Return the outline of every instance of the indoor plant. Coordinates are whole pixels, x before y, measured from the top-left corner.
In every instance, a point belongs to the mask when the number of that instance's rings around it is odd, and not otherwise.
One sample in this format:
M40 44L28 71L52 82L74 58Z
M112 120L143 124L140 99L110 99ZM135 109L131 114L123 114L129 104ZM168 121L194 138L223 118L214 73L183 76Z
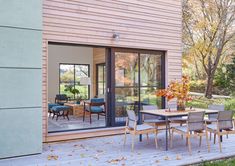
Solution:
M182 76L182 80L180 81L175 80L170 82L170 83L166 89L162 89L158 90L156 94L157 96L166 97L166 98L168 102L173 99L176 98L177 100L177 110L185 110L185 106L187 101L191 100L191 97L189 95L190 85L189 81L189 77L187 76Z
M73 85L67 85L65 89L65 91L69 91L71 93L75 96L76 103L79 104L80 104L81 98L79 94L80 94L80 91L72 86Z

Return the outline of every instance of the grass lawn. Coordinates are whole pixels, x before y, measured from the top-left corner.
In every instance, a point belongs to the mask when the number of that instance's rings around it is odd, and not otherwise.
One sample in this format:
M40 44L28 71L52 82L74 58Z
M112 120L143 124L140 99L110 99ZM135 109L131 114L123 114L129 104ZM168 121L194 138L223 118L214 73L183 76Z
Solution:
M224 104L225 106L225 110L230 110L235 112L235 97L230 98L232 99L218 98L208 99L202 96L192 96L193 98L193 100L187 103L187 106L190 107L190 106L198 108L208 108L208 105L213 104Z
M229 159L222 160L216 161L211 161L200 164L199 166L234 166L235 164L235 158L231 158Z

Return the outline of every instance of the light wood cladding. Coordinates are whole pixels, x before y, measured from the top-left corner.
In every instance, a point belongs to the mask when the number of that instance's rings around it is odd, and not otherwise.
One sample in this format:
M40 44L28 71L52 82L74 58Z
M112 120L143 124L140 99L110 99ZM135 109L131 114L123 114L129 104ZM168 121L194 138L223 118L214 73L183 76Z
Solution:
M158 50L166 51L166 83L173 79L178 79L182 76L181 69L181 63L182 43L181 39L182 31L182 4L181 0L117 0L113 1L107 0L44 0L43 3L43 86L43 137L45 142L47 134L47 80L48 42L56 42L82 44L96 46L118 47L143 49ZM116 32L120 33L120 39L117 41L113 40L112 35Z

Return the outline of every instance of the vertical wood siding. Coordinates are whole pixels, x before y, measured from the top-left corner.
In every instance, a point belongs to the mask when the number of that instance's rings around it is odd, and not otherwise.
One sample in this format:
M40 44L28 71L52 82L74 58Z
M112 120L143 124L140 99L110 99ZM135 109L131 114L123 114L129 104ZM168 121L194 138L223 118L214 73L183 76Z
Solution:
M111 0L44 0L43 7L43 107L44 111L43 118L44 124L43 122L44 141L47 134L47 57L48 41L103 46L134 48L156 50L162 50L166 51L166 80L179 79L181 76L181 54L182 50L181 41L182 26L181 19L181 0ZM120 34L120 40L116 41L112 39L112 35L116 32Z

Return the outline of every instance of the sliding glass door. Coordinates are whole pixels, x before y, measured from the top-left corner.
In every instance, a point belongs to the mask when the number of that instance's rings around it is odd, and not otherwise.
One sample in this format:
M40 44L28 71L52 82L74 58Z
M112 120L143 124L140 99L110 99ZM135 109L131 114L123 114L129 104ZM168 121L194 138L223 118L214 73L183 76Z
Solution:
M161 97L156 97L156 90L164 87L164 52L158 52L144 51L132 50L114 49L112 52L114 67L113 73L112 74L114 78L113 81L113 88L114 94L112 95L114 103L113 104L115 125L120 125L125 123L126 118L127 114L127 110L133 110L136 112L137 116L143 105L155 105L160 108L162 108L164 104Z

